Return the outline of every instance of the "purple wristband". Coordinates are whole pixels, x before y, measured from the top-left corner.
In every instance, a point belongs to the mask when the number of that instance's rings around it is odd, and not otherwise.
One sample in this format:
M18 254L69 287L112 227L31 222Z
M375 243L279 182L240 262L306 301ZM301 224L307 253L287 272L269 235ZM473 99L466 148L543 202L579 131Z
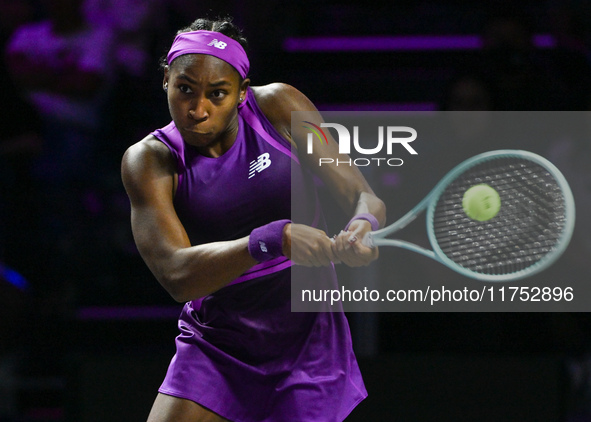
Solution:
M354 216L345 227L345 231L349 231L348 230L352 222L356 220L362 219L370 222L372 229L372 231L375 231L379 229L379 223L376 218L372 214L368 213L362 213Z
M288 220L278 220L257 228L252 231L249 238L248 249L251 256L259 262L265 262L284 255L283 252L283 228L292 221Z

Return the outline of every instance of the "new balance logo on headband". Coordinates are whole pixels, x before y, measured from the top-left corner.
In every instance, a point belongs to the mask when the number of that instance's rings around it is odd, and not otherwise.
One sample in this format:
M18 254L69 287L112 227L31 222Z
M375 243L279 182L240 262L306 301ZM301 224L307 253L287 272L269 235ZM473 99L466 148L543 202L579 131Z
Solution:
M256 160L251 161L249 169L249 179L253 177L258 173L262 172L262 171L270 166L271 162L269 153L266 152L258 156Z
M217 39L213 39L208 45L209 46L213 46L219 49L225 49L225 48L227 45L228 44L222 41L218 41Z

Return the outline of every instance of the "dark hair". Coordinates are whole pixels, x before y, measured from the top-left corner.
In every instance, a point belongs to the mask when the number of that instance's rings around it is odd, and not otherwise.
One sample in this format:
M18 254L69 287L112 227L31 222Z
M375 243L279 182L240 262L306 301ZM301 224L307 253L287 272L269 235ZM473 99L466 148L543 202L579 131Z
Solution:
M200 18L191 23L190 25L179 30L175 36L185 32L188 32L202 30L212 31L221 33L237 41L244 49L248 55L248 43L240 28L232 22L234 20L230 15L225 17L219 17L214 20L207 18ZM166 54L160 60L160 65L163 69L167 64Z

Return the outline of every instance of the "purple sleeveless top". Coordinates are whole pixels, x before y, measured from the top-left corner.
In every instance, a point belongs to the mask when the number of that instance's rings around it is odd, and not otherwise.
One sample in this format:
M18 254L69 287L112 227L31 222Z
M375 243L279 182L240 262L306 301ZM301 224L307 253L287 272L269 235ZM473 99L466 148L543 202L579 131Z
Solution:
M186 304L179 320L180 335L176 339L177 350L160 389L161 393L192 400L234 422L342 421L367 394L352 349L349 326L342 312L300 313L291 312L291 263L285 256L255 266L225 287L210 295ZM235 239L248 235L255 228L279 219L289 219L315 226L322 224L313 187L300 167L296 156L291 154L289 142L278 133L258 107L250 89L247 104L239 110L239 130L235 143L225 154L217 158L204 157L183 141L173 122L152 134L168 146L177 163L178 185L174 201L175 209L193 244ZM327 280L336 281L333 267L315 272ZM294 217L291 207L291 198L294 191L301 206Z

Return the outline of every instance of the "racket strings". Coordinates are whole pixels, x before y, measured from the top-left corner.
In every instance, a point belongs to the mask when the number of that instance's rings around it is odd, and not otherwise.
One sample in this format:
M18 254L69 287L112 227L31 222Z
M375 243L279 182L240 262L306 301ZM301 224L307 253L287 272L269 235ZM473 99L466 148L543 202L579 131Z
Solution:
M483 274L508 274L523 270L537 263L555 249L560 239L565 226L566 213L564 196L559 185L549 171L537 163L521 158L508 157L490 160L479 164L469 169L449 185L440 197L433 214L433 233L442 252L455 263L469 270ZM501 208L498 214L490 220L482 222L470 219L463 210L462 203L464 193L470 186L485 183L492 187L499 193L501 200Z

